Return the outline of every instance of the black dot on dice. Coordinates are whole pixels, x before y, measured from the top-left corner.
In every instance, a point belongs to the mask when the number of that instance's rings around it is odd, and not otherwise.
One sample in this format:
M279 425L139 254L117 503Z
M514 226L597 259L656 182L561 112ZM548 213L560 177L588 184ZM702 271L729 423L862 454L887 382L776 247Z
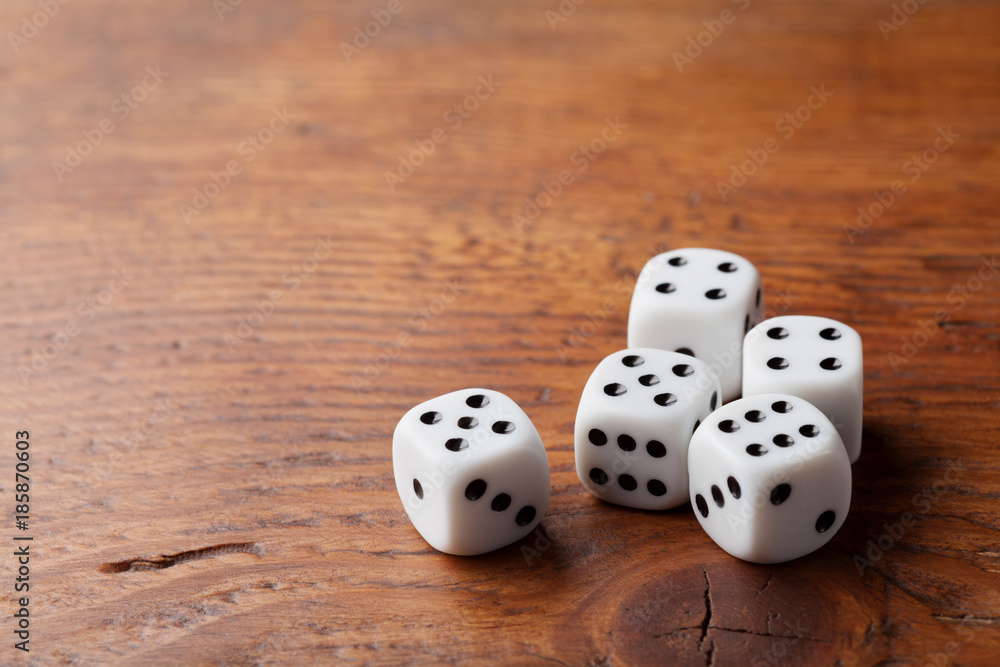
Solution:
M794 439L786 434L779 434L773 437L773 442L776 446L784 448L784 447L788 447L794 444Z
M529 505L520 509L516 515L515 521L518 526L524 526L529 524L536 517L536 509Z
M476 394L471 396L466 399L466 403L469 407L476 408L482 408L488 406L490 402L488 397L484 395L480 394Z
M718 265L718 270L722 272L729 273L735 272L738 268L737 265L731 262L726 262Z
M718 392L713 392L713 393L710 399L709 406L711 411L715 410L718 404Z
M687 260L682 257L674 257L668 260L668 264L675 267L679 267L687 264Z
M618 446L624 451L628 451L630 452L636 450L636 441L631 437L622 433L617 439Z
M820 363L820 367L826 370L836 370L842 367L842 363L839 359L832 357L823 359Z
M689 356L696 356L691 348L682 347L675 350L678 353L683 354Z
M771 327L767 332L767 336L772 339L779 340L787 338L789 334L788 330L782 327Z
M463 417L458 420L458 427L465 429L470 429L475 428L479 423L477 418L471 417Z
M719 288L715 288L707 291L704 295L709 299L714 300L718 300L722 299L726 297L726 293L724 289Z
M755 304L758 308L761 304L762 296L762 292L760 288L758 288L756 292L755 300Z
M658 384L660 380L657 375L650 374L640 376L639 380L640 384L644 386L652 386Z
M650 440L646 446L646 450L649 455L654 458L662 458L666 456L667 451L664 444L655 440Z
M786 483L782 483L773 488L770 494L770 500L771 504L776 506L780 505L789 498L791 491L791 486Z
M452 438L446 441L445 446L448 450L455 452L461 451L469 447L468 441L462 438Z
M515 429L515 425L513 422L500 420L494 423L491 428L495 433L500 434L506 434L510 433Z
M636 367L641 366L644 362L644 358L640 356L636 355L629 355L622 358L622 363L627 367Z
M730 491L734 499L739 499L741 496L741 490L740 486L738 482L734 477L730 476L727 480L727 484Z
M671 283L662 283L655 286L656 291L660 293L667 294L672 293L676 291L676 286Z
M740 429L740 425L736 421L727 419L719 422L718 426L721 431L727 433L734 433Z
M677 402L677 398L674 394L668 393L659 394L654 397L654 401L657 405L665 407L675 404Z
M786 359L779 357L773 357L767 361L767 366L772 369L777 370L782 370L788 367L789 363Z
M686 377L690 376L694 373L694 369L692 366L685 364L678 364L672 367L672 371L676 376L681 377Z
M592 468L589 473L589 477L595 484L602 485L607 484L609 479L606 472L599 468Z
M815 526L815 528L818 533L825 533L834 523L837 515L831 510L827 510L818 517Z
M604 432L600 430L595 428L590 430L588 434L588 438L590 442L596 446L602 446L606 444L608 440L607 436Z
M712 485L711 489L711 493L714 501L718 507L722 508L725 504L725 500L721 490L718 486Z
M748 313L745 317L744 326L744 334L748 333L750 328L750 317Z
M428 425L436 424L442 420L443 416L440 412L432 411L423 413L420 417L420 421L425 424Z
M746 446L746 451L749 455L757 457L765 455L768 451L767 448L762 445L755 443Z
M841 334L838 329L832 328L826 328L821 331L819 335L824 339L829 340L836 340L841 338Z
M750 410L744 415L747 420L754 423L758 423L765 420L766 416L762 411L758 410Z
M415 477L413 480L413 488L414 492L418 499L422 499L424 495L423 491L422 486L418 480Z
M661 481L656 479L652 479L647 482L647 489L650 494L657 497L665 495L667 491L665 484Z
M784 414L789 412L792 410L792 406L789 402L785 401L777 401L772 403L771 407L775 412Z
M618 396L622 395L626 393L627 389L624 385L617 383L610 383L604 387L604 391L607 395L612 396Z
M704 518L707 518L709 511L708 506L704 498L701 494L696 494L695 500L695 504L698 510Z
M638 486L637 482L633 476L627 474L623 474L618 477L618 482L621 487L627 491L634 491Z
M806 437L816 437L819 433L819 428L816 426L811 424L807 424L802 426L799 430L800 434Z
M494 511L501 512L507 510L511 503L511 497L505 493L499 493L493 500L491 504L491 509Z
M465 496L468 500L473 501L477 500L485 494L487 487L487 483L481 479L476 479L468 484L465 490Z
M698 429L701 424L701 420L696 420L696 421L692 430L692 434L698 430Z

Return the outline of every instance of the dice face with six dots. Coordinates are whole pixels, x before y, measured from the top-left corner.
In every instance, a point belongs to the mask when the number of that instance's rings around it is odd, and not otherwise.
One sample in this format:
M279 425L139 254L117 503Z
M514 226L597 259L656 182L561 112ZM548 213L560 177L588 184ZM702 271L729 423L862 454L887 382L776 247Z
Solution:
M628 346L683 351L707 363L720 380L723 402L736 398L741 392L741 353L744 334L761 319L763 308L760 277L756 268L747 259L725 251L701 248L685 248L654 256L642 270L632 297L628 323Z
M820 548L839 530L849 510L852 478L849 460L837 431L820 410L803 399L783 394L762 394L736 400L715 411L694 434L689 448L690 497L697 519L713 541L732 556L755 563L777 563L794 559Z
M783 316L766 320L752 329L745 339L743 362L743 396L764 393L786 393L805 399L820 409L838 429L852 464L857 461L861 451L863 399L863 366L861 338L855 330L841 322L823 317L807 316Z
M654 510L670 508L688 502L687 448L693 431L718 405L720 393L718 380L711 376L706 365L687 355L658 349L636 348L617 352L604 359L594 370L583 391L575 423L575 452L577 473L586 488L599 498L630 507Z
M548 506L550 491L548 462L539 434L525 413L512 399L496 391L475 388L458 391L432 399L413 408L399 421L393 436L393 466L397 490L411 522L424 539L437 550L454 555L473 555L488 552L512 543L529 534L541 519Z

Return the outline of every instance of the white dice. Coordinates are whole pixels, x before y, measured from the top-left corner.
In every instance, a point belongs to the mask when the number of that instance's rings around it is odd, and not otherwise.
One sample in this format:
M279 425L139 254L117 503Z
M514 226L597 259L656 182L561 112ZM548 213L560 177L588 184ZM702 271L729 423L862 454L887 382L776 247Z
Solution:
M807 316L783 316L766 320L752 329L745 338L743 354L743 397L763 393L785 393L803 398L819 408L837 428L852 464L859 458L861 448L863 404L863 358L861 338L855 330L841 322L823 317Z
M396 487L409 518L422 537L436 550L455 555L476 555L508 545L529 534L539 522L547 509L550 493L549 469L545 451L539 434L525 413L512 399L497 391L473 388L447 394L418 405L405 414L396 427L393 438L393 464Z
M723 402L736 398L741 392L742 347L744 335L762 318L763 306L760 276L756 268L747 259L725 251L701 248L685 248L654 256L643 268L633 293L628 320L628 347L647 347L686 352L705 362L720 380Z
M688 502L687 448L693 431L720 403L720 386L705 364L687 355L658 349L631 348L608 355L594 370L582 393L575 424L575 454L577 473L584 486L599 498L625 506L653 510L670 508Z
M829 541L845 520L850 506L852 475L847 453L835 428L820 410L803 399L784 394L760 394L735 401L716 410L695 432L689 447L690 498L698 521L716 544L733 556L754 563L779 563L811 553Z

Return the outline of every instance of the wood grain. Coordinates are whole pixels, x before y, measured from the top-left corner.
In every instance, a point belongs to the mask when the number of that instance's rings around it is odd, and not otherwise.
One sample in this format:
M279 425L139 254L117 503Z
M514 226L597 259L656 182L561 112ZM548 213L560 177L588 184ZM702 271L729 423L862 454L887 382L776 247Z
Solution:
M0 328L4 545L14 545L14 432L31 433L31 653L12 649L14 557L0 557L6 597L0 662L39 664L691 664L992 665L1000 653L998 381L1000 294L993 265L998 247L1000 6L974 2L927 2L884 38L878 22L891 20L893 3L872 1L715 3L588 0L551 28L552 2L408 2L348 63L342 48L387 2L240 3L221 16L210 2L116 3L66 3L32 36L0 55ZM865 435L849 519L827 548L793 563L765 568L736 561L710 543L687 508L653 514L614 507L588 496L574 475L572 430L578 394L595 363L625 344L628 301L635 274L656 251L685 246L721 247L744 255L761 269L770 313L811 313L844 320L862 333L866 356ZM552 502L537 534L482 558L454 558L434 552L409 525L393 486L391 430L409 406L467 385L493 387L519 401L543 435L552 471ZM725 9L732 19L680 72L674 60ZM0 6L2 32L22 32L40 5L20 0ZM385 174L436 135L435 151L390 191ZM721 197L719 186L747 159L777 145L739 188ZM99 130L101 141L68 173L52 167ZM786 122L823 86L831 93L796 128ZM857 208L875 211L896 180L905 190L859 229ZM545 194L565 170L571 178L554 199Z

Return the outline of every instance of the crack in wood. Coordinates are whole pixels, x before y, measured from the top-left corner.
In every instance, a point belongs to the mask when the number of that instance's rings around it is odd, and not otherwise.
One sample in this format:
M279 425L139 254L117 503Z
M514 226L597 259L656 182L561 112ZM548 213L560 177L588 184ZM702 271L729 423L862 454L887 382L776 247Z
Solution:
M705 590L704 594L705 610L705 614L700 625L701 635L699 642L698 649L705 654L706 663L706 667L710 667L713 663L715 646L714 640L709 640L709 647L707 651L705 649L705 643L711 623L712 614L711 589L709 578L707 574L707 570L703 565L703 573L705 581Z
M227 553L251 553L259 556L263 554L263 547L255 542L240 542L238 543L228 543L174 553L148 557L139 557L111 563L105 563L99 568L101 572L116 573L132 571L145 571L165 569L186 562L208 558Z

